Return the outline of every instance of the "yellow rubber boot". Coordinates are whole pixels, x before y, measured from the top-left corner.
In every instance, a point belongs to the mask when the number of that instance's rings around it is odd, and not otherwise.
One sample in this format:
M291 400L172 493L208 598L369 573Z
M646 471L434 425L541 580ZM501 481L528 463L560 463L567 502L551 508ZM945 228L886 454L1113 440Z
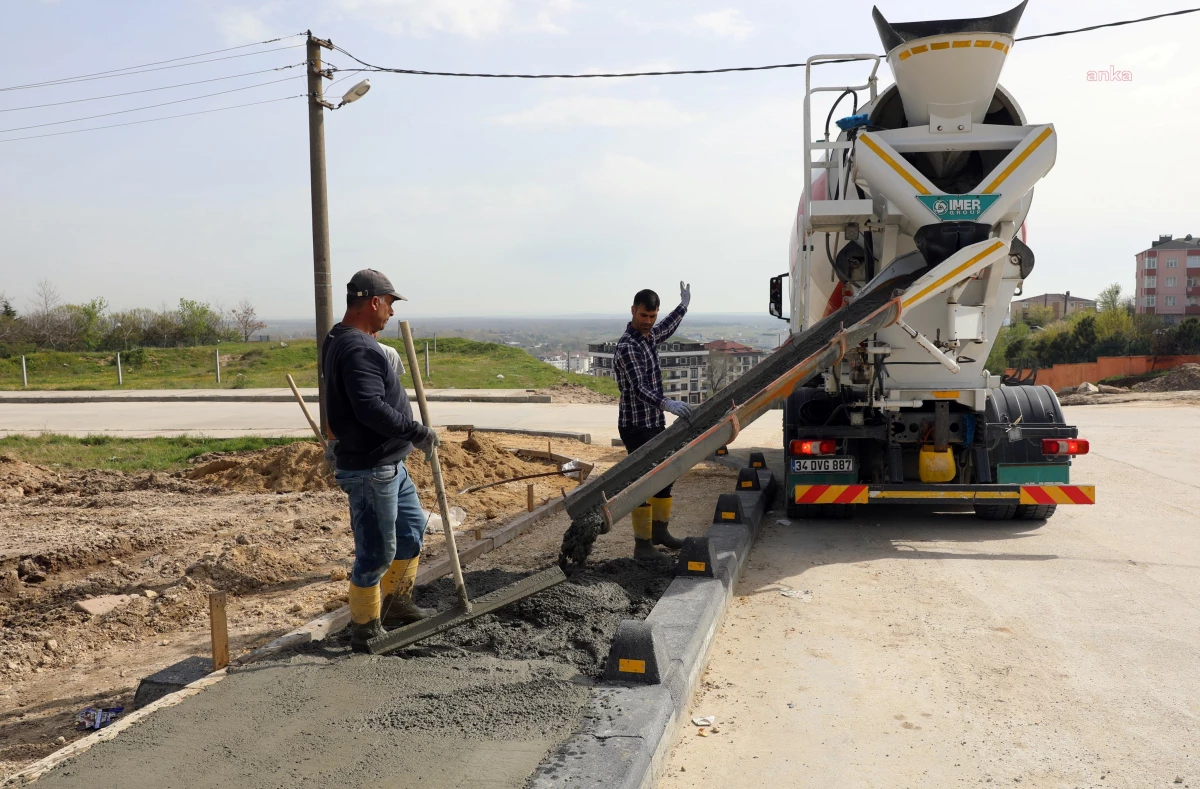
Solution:
M652 511L652 532L651 536L652 544L661 545L672 550L682 549L683 541L670 534L668 528L672 510L673 499L669 497L655 497L650 499Z
M634 510L631 516L635 538L634 559L658 558L663 555L653 547L652 540L653 527L652 522L653 513L651 504L644 504Z
M367 641L385 633L380 621L381 597L379 584L369 587L360 587L350 582L349 589L349 605L352 622L351 646L355 652L367 652Z
M384 596L382 604L383 624L388 627L400 626L422 620L432 615L433 611L419 607L412 601L412 593L415 586L419 563L419 556L405 560L394 560L380 583Z

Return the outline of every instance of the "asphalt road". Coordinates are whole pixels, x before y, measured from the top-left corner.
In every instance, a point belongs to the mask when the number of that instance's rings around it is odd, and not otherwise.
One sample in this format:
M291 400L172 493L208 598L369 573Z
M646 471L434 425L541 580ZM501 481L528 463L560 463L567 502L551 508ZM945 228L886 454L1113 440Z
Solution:
M718 732L702 738L688 722L669 760L661 787L925 787L936 786L1109 787L1200 786L1200 468L1194 451L1200 440L1200 408L1119 405L1067 409L1094 449L1075 463L1073 479L1097 484L1098 503L1091 507L1062 507L1047 523L983 523L969 515L907 509L869 509L847 522L771 523L760 537L714 649L691 715L716 715Z
M175 402L21 403L0 403L0 434L53 432L72 435L105 434L133 437L166 436L186 434L225 437L244 435L279 436L312 434L298 404L286 402ZM617 409L616 405L434 402L428 404L435 425L472 425L488 427L572 431L592 434L593 443L606 443L617 436ZM742 431L734 447L779 446L782 439L782 411L772 411ZM667 415L668 423L675 418Z

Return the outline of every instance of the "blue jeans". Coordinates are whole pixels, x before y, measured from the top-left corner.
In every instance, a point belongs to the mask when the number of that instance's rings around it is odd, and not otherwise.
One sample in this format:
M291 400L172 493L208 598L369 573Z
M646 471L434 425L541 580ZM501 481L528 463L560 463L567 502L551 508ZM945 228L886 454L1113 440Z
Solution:
M420 555L426 522L416 489L402 461L365 470L336 469L336 479L339 486L348 495L355 546L355 560L350 581L357 587L371 587L378 583L394 559L412 559Z

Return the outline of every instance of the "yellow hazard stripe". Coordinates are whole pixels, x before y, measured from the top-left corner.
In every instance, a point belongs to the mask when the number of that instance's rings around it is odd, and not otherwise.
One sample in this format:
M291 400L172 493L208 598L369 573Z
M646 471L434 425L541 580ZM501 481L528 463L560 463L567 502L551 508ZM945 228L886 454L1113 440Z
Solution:
M1020 498L1020 504L1037 505L1058 505L1095 504L1095 487L1091 485L1027 485L1021 487Z
M898 55L899 61L904 61L915 55L931 51L937 51L949 49L968 48L972 47L996 49L1007 54L1011 47L1000 40L978 40L966 39L940 42L934 42L928 45L918 45L906 50L901 51Z
M994 192L1004 180L1008 177L1047 139L1053 134L1053 130L1047 126L1028 147L1024 150L1002 171L998 177L994 180L983 190L983 194L990 194Z
M864 133L857 138L862 142L908 182L920 195L931 195L930 191L905 168L880 147L869 135Z
M982 259L992 254L1004 246L1003 242L997 240L983 251L974 256L950 272L912 296L902 301L902 308L906 308L914 302L959 276L966 270Z
M869 497L883 499L915 499L948 500L997 499L1017 499L1020 495L1019 491L871 491Z

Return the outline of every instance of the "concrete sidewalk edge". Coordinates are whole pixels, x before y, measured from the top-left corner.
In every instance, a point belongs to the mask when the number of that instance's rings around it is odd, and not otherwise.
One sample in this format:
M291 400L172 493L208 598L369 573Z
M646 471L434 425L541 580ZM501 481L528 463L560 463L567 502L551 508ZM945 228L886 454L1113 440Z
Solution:
M134 393L114 395L80 394L67 394L43 396L16 395L12 397L0 392L0 404L60 404L152 402L204 402L208 403L247 402L275 403L280 402L294 402L294 396L274 394L225 394L226 390L212 390L220 394L202 395L197 394L175 395L141 395ZM553 402L551 395L527 394L510 395L450 394L439 393L426 395L429 402L463 402L525 404L538 403L544 404ZM319 403L319 397L307 394L302 396L306 403ZM410 394L410 398L414 398L416 394Z
M746 524L713 523L707 534L716 549L718 567L715 578L676 577L646 619L661 631L670 663L661 685L603 685L594 689L577 731L544 759L527 782L528 789L557 789L561 787L597 787L629 789L653 789L662 776L667 757L684 720L716 636L763 519L771 507L776 487L773 481L765 490L739 494Z

